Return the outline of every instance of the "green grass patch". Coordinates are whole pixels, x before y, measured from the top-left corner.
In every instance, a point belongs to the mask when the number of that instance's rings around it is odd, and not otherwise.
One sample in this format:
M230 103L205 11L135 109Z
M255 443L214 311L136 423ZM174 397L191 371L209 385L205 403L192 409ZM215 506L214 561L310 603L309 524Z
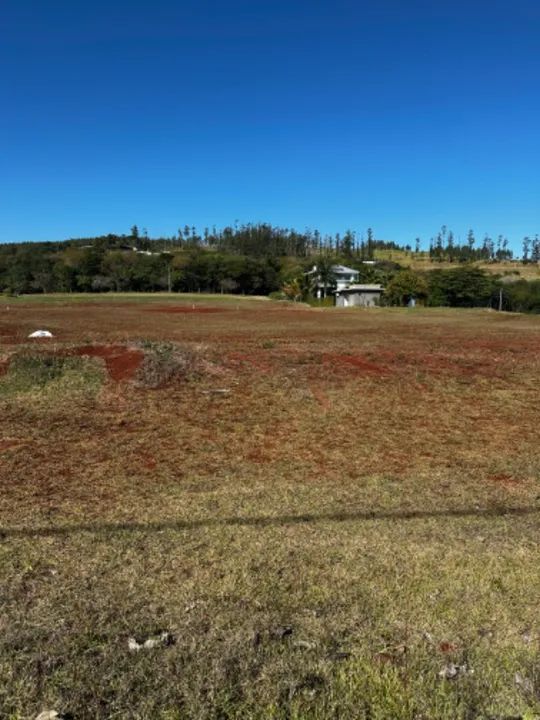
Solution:
M9 397L21 395L26 395L30 393L50 396L74 393L78 394L93 395L98 391L103 381L104 373L103 369L95 359L76 357L64 357L46 353L26 352L24 351L13 356L10 361L7 372L0 380L0 397Z
M143 303L183 303L188 302L198 304L204 303L229 304L246 304L251 302L260 303L269 300L264 296L251 296L214 293L174 293L158 292L154 293L134 292L109 292L107 293L67 293L31 294L16 296L4 295L4 301L11 305L27 304L38 305L63 304L96 303L124 302Z
M335 300L333 296L329 296L329 297L317 299L318 298L310 298L305 301L312 307L323 307L321 308L334 307L335 305Z

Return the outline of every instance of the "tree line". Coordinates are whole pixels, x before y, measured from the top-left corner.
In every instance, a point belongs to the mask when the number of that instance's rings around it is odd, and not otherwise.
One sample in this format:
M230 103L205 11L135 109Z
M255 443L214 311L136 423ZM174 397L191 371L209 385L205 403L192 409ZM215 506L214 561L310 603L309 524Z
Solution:
M412 246L377 240L370 228L361 236L349 230L332 236L309 230L302 233L265 224L247 225L199 231L195 227L187 225L172 237L150 238L146 231L133 226L128 234L73 239L61 242L5 244L0 246L0 291L14 294L62 292L154 291L238 293L310 299L314 296L313 278L306 273L316 265L325 276L328 289L332 284L332 264L344 263L358 270L360 282L379 283L385 287L384 302L388 304L405 304L413 297L424 304L466 307L491 306L509 310L540 312L538 283L525 282L512 277L500 278L470 264L479 260L497 262L513 257L502 235L496 242L486 239L477 247L472 230L464 246L456 242L452 232L443 227L431 244L430 255L432 259L456 262L455 268L415 272L389 260L372 261L378 251L390 259L394 250L412 254ZM536 236L524 240L522 261L528 263L540 261L540 244ZM420 252L418 239L413 252Z
M482 240L478 241L472 229L468 231L466 242L457 241L453 232L443 225L440 231L430 239L429 248L429 258L435 261L446 262L458 262L463 263L481 261L495 263L514 259L514 253L509 247L509 239L500 233L495 239L486 233ZM534 237L524 236L522 243L522 254L520 259L523 264L540 262L540 239L538 233ZM419 251L419 242L417 238L415 252Z
M373 231L370 227L359 236L356 232L348 229L344 233L324 234L316 229L312 230L308 228L301 233L293 229L277 227L267 223L247 224L228 226L221 229L205 227L201 232L194 226L186 225L169 237L150 238L146 229L139 230L137 225L132 226L129 235L110 235L100 238L93 238L92 242L105 244L109 247L129 245L145 250L160 248L164 251L181 250L208 249L227 254L245 255L255 257L277 257L290 256L302 258L329 252L364 259L373 259L375 250L381 248L398 250L402 248L398 244L375 239ZM87 239L69 241L76 243L86 243Z
M323 257L360 262L373 259L377 249L402 250L396 243L376 240L370 227L360 238L350 230L332 236L308 229L302 233L265 224L246 224L217 230L206 228L200 233L194 226L186 226L171 237L150 238L146 230L134 225L128 234L112 234L90 238L75 238L62 242L21 243L0 245L0 290L14 293L85 292L120 291L237 292L247 294L267 294L277 290L296 272L302 272L305 263L312 263Z

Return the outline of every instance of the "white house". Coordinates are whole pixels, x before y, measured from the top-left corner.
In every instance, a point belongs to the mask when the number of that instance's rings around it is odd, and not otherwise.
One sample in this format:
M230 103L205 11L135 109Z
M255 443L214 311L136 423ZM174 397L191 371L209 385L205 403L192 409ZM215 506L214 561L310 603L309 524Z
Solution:
M353 269L342 265L332 265L332 271L336 279L335 291L339 291L346 288L353 283L359 282L359 271Z
M342 290L354 283L359 281L359 271L342 265L332 265L331 269L335 282L332 283L332 287L325 286L319 274L317 266L315 266L307 275L314 275L316 279L315 288L316 286L316 296L320 299L327 290L336 291Z
M335 281L330 288L323 283L316 265L308 274L315 276L316 297L320 299L328 291L335 295L335 306L342 307L356 306L367 307L372 307L378 305L381 296L383 292L383 286L376 284L359 284L359 271L343 265L332 265L331 270Z

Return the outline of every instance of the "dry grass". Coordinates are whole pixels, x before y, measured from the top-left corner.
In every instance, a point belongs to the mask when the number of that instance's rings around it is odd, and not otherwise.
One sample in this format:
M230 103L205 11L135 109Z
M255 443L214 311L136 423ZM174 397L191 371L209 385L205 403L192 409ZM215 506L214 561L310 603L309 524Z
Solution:
M48 708L73 713L75 718L311 718L430 719L532 717L540 713L539 625L540 568L539 533L540 319L476 311L423 310L323 311L253 302L220 304L220 313L160 313L127 299L114 303L19 303L0 315L3 358L20 351L30 330L43 326L54 331L54 353L78 347L136 346L154 360L144 388L137 376L114 382L100 358L81 359L102 374L96 393L74 394L47 381L29 394L17 392L2 396L0 503L0 717L22 720ZM145 638L163 629L174 633L176 644L133 653L128 650L128 637ZM169 373L170 359L181 348L189 363ZM453 680L438 675L452 664L463 668Z
M415 270L424 271L439 269L448 269L459 267L459 263L451 263L447 261L439 262L429 257L429 253L424 251L419 253L405 251L387 250L376 250L376 259L381 260L391 260L405 266L409 266ZM517 279L536 280L540 279L540 264L536 263L532 263L524 264L518 260L509 260L495 263L483 261L478 261L473 264L493 274L508 275L515 275Z

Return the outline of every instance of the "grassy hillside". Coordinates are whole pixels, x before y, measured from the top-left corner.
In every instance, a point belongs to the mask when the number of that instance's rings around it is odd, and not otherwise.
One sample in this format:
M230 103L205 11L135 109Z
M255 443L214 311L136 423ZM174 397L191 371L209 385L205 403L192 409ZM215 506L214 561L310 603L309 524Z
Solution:
M418 253L395 250L381 250L377 249L375 252L375 258L379 260L391 260L405 266L409 266L416 270L420 270L447 269L456 267L459 263L439 262L433 261L429 256L429 252L422 252ZM476 262L474 265L494 274L514 274L518 277L528 280L535 280L540 279L540 266L537 264L524 264L518 261L504 261L496 263L482 262Z

